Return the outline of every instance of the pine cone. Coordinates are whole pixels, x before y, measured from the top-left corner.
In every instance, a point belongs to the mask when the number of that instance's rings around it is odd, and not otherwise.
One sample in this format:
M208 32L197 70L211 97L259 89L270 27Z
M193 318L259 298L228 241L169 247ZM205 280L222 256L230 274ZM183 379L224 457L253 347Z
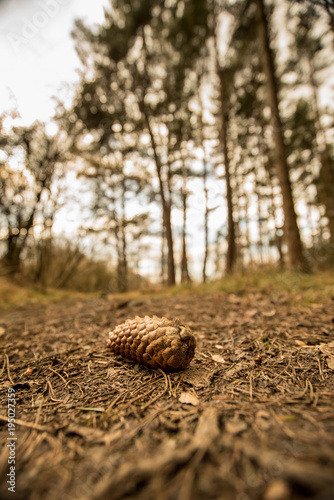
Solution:
M196 344L196 340L190 329L182 324L177 320L170 321L166 318L162 318L145 316L144 318L137 317L133 320L128 320L124 323L116 327L113 331L109 333L109 339L107 345L111 351L135 362L143 364L153 368L160 368L165 371L177 371L186 368L194 356Z

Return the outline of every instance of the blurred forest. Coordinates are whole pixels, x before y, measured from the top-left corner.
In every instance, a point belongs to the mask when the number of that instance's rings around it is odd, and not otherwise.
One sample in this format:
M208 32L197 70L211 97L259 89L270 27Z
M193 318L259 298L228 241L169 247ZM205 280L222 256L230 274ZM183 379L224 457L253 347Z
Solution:
M18 111L8 111L0 116L0 251L2 276L19 276L42 287L71 288L83 291L123 292L157 283L168 285L218 279L227 274L263 266L306 272L332 268L334 263L334 133L333 106L334 84L334 3L330 0L287 1L267 0L112 0L103 25L90 27L77 19L72 33L82 65L80 82L70 103L59 102L52 123L34 123L29 126L19 125ZM78 226L70 238L54 231L54 225L65 213L74 214Z

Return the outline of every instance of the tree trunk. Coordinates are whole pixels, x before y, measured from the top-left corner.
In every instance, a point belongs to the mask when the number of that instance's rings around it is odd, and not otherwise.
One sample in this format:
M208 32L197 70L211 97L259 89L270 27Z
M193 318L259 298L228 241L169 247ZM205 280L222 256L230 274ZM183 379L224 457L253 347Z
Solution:
M205 200L204 224L204 245L205 243L204 254L202 276L203 283L206 283L207 279L206 271L209 251L208 247L209 243L208 232L209 232L208 221L209 217L208 200L207 176L207 166L206 159L204 156L203 165L203 184ZM203 149L204 151L204 146Z
M126 226L125 196L126 188L125 182L125 178L123 176L122 183L121 208L121 219L120 252L119 261L118 268L119 266L118 280L119 282L118 287L120 292L126 292L128 289L127 254Z
M143 114L150 137L159 184L159 188L162 206L163 225L165 230L165 235L167 243L168 252L167 257L167 284L171 286L175 285L175 265L171 219L171 196L168 201L165 194L165 189L162 177L162 166L157 151L155 139L145 104L145 95L149 79L147 71L146 61L145 60L144 69L143 96L139 103L139 106ZM148 50L146 42L144 29L142 32L142 36L145 58L147 58ZM168 188L170 194L170 176L168 179Z
M40 285L43 291L46 291L48 284L48 280L50 268L53 256L53 248L52 237L50 236L46 238L39 241L37 247L36 246L37 260L36 270L35 272L34 281Z
M187 209L187 202L186 181L184 176L184 183L182 192L183 210L183 217L182 240L182 247L181 270L181 283L190 283L191 279L190 278L188 267L187 247L186 242L186 231Z
M161 283L164 287L167 283L166 276L166 270L167 266L166 265L167 261L166 256L166 240L165 229L164 220L162 220L161 242L161 252L160 269Z
M202 99L201 92L199 92L200 118L201 122L200 131L200 137L203 154L203 168L202 175L204 195L205 200L204 215L204 253L202 271L202 282L206 284L207 278L207 274L206 274L208 258L209 258L209 213L210 211L208 206L209 196L209 191L207 186L208 172L208 164L205 145L205 139L204 132L205 124L203 119L204 109Z
M7 249L6 253L4 257L4 262L9 274L14 274L19 271L20 263L20 256L21 252L19 242L19 235L15 235L9 230L9 235L7 239Z
M267 19L263 0L256 0L258 21L258 34L263 67L266 78L266 84L269 104L271 109L271 122L273 129L274 144L276 156L276 168L282 194L284 218L284 236L287 247L288 264L291 269L304 271L308 270L304 254L297 222L287 161L287 157L279 111L278 96L278 90L274 67L273 54L270 48Z
M259 181L258 176L258 168L255 172L255 189L254 191L256 195L257 199L257 221L258 229L259 233L257 243L257 250L259 257L260 265L263 265L265 260L264 256L265 250L265 243L266 241L265 236L265 232L263 228L263 224L264 222L262 206L263 206L263 200ZM260 151L260 145L259 148Z
M28 220L24 223L25 222L20 223L18 229L20 234L15 235L10 232L7 243L7 251L4 260L9 269L10 274L16 274L20 269L21 259L21 255L26 245L27 239L32 228L34 224L36 211L41 198L42 193L44 189L44 182L40 189L36 194L35 203Z
M67 286L69 281L73 276L77 270L81 262L85 257L77 247L74 252L71 252L71 256L69 260L64 264L60 271L60 272L55 281L55 288L64 288Z
M330 245L333 252L334 250L334 174L331 159L329 154L328 147L324 147L326 148L321 152L321 168L320 173L321 193L325 209L326 216L328 220L328 226L330 233Z
M219 64L219 57L217 43L217 23L215 17L215 34L214 38L215 50L216 67L219 80L221 112L221 143L223 152L223 156L225 168L226 195L227 207L227 224L228 228L227 239L227 248L225 270L227 274L233 273L236 261L235 225L233 215L233 208L230 166L227 137L228 137L229 116L227 104L228 95L227 97L224 73Z
M223 76L221 73L220 78L222 106L222 119L221 138L223 149L223 153L225 168L226 195L227 203L228 232L227 237L226 271L226 273L232 273L234 269L236 260L235 226L233 214L232 190L231 183L230 166L227 141L228 119L228 113L226 108L224 84L223 81Z
M167 265L168 273L167 284L171 286L175 285L175 267L173 243L173 238L171 222L171 201L166 200L162 177L162 169L156 146L154 135L151 126L150 122L144 103L143 104L142 108L144 115L146 124L150 135L152 148L159 184L159 188L162 206L163 218L163 223L165 230L168 250Z
M215 243L215 273L217 276L221 275L221 250L220 252L221 244L222 234L220 230L218 230L216 234Z
M325 131L322 125L318 99L317 88L315 77L315 70L313 62L313 56L309 44L307 44L308 59L309 67L309 74L312 92L313 108L316 119L316 126L318 131L317 140L321 166L319 179L320 183L320 197L325 207L325 211L328 222L328 226L330 233L330 246L333 251L334 249L334 173Z
M251 221L249 217L249 198L247 193L245 193L245 204L244 208L245 220L246 229L245 227L245 246L247 250L248 256L248 262L245 262L245 265L249 265L251 266L254 264L252 248L252 242L251 225ZM246 251L245 254L246 256Z

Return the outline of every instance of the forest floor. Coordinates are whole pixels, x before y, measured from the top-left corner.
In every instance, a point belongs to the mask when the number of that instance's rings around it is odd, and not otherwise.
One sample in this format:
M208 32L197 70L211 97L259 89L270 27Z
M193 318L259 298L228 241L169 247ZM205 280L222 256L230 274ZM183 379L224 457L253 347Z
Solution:
M286 278L284 287L260 286L240 286L233 291L187 292L172 294L77 299L24 305L0 311L1 382L0 437L4 445L0 454L1 498L21 500L106 500L119 499L192 500L213 499L236 500L294 500L311 498L326 500L334 498L334 280L327 278L327 283L305 286L303 279ZM153 315L179 319L191 327L197 339L196 357L185 371L169 374L130 363L112 354L106 347L107 333L129 317ZM10 491L8 453L15 453L15 495ZM15 429L7 423L9 394L15 394Z

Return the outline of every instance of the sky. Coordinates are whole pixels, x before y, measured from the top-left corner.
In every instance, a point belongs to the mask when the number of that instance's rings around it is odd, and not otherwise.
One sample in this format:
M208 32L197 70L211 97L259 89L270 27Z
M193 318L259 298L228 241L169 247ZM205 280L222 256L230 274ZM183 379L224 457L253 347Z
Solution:
M109 6L109 0L0 0L0 114L10 109L17 108L24 122L28 124L35 120L48 121L53 114L55 107L54 95L66 99L66 95L71 92L71 83L79 81L78 70L81 64L76 54L73 41L70 35L75 19L80 18L89 24L99 23L104 20L103 7Z

